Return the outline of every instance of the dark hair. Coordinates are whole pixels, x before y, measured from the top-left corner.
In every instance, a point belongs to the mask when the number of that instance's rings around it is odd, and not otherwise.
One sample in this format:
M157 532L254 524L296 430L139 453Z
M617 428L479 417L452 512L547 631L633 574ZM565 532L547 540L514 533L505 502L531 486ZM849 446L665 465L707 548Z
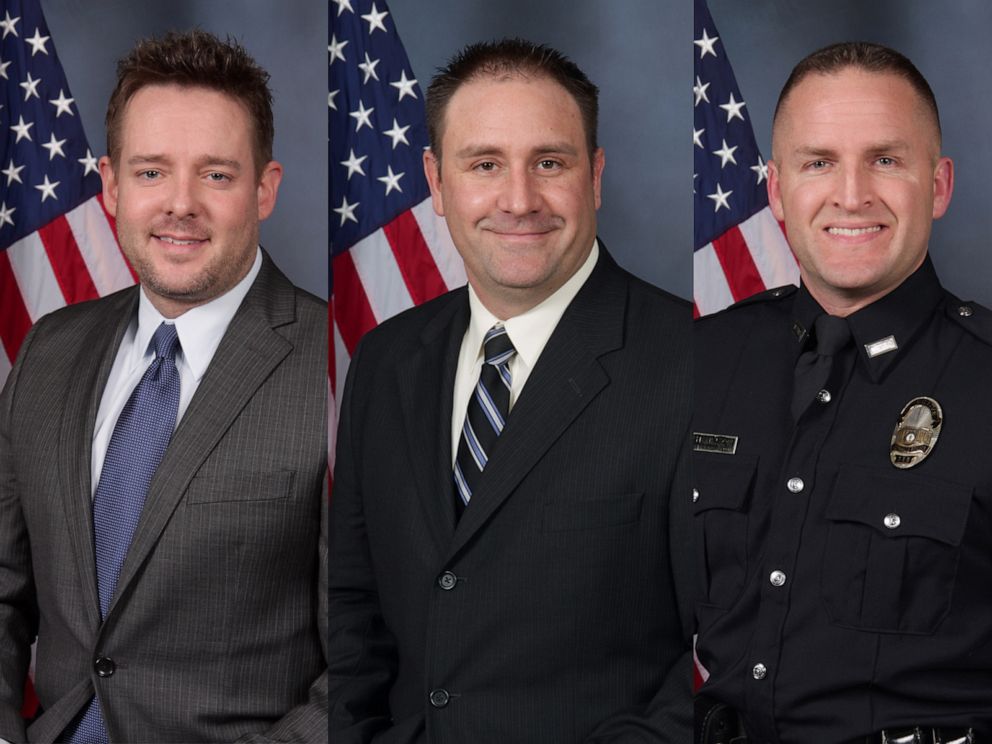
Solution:
M121 129L124 112L129 101L141 88L151 85L174 85L205 88L226 94L240 102L248 112L254 126L254 151L257 173L271 160L274 134L271 93L268 87L269 76L238 42L229 37L226 42L203 30L197 29L181 33L171 32L159 39L141 40L117 65L117 83L109 102L106 117L107 146L108 154L116 168L121 148Z
M590 157L597 147L598 89L574 62L560 52L550 47L518 38L511 38L495 41L472 44L459 51L445 67L441 68L431 82L426 95L426 121L431 148L436 157L440 158L445 112L450 99L462 84L483 76L500 78L521 75L529 75L548 78L565 88L577 104L583 121Z
M889 47L869 42L842 42L825 47L807 56L794 67L779 96L773 120L773 127L789 94L803 80L811 74L831 75L848 68L855 68L866 72L890 74L903 78L911 85L932 115L936 126L939 142L941 131L938 107L932 89L922 74L907 57Z

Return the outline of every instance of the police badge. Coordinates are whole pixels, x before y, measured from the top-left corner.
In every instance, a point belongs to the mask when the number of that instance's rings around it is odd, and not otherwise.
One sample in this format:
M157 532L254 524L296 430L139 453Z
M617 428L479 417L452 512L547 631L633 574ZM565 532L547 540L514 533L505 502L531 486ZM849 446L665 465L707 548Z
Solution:
M932 451L937 441L943 422L942 408L937 401L928 397L922 396L913 399L901 410L890 444L890 460L895 467L902 469L908 469L922 462Z

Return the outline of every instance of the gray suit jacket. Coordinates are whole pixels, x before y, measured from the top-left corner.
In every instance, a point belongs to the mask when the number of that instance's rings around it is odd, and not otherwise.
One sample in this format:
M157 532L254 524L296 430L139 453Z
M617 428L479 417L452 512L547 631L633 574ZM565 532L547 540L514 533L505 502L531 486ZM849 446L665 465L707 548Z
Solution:
M326 626L326 463L327 339L326 304L293 287L265 255L260 273L236 314L175 433L153 481L107 617L100 623L93 547L90 468L93 422L116 351L137 304L137 288L55 312L37 323L25 341L0 400L0 737L13 741L54 742L97 691L112 742L278 741L324 742L327 736ZM26 729L18 714L31 642L38 635L35 683L43 712ZM98 656L113 660L114 674L100 678L93 669Z

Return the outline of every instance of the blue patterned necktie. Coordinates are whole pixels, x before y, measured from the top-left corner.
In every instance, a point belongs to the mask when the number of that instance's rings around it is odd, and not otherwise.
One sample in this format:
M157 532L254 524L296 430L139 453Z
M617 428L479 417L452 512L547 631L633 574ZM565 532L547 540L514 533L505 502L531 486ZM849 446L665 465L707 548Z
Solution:
M94 541L101 617L105 618L144 505L149 486L170 441L177 419L180 396L180 377L174 362L179 345L176 326L163 323L156 330L151 341L155 356L122 410L110 440L93 503ZM67 740L72 744L107 744L108 738L98 700L94 697Z
M477 385L468 404L454 468L454 479L456 487L456 513L459 517L470 499L497 439L502 431L510 408L511 375L508 366L516 351L504 327L498 324L488 331L484 339L484 360Z

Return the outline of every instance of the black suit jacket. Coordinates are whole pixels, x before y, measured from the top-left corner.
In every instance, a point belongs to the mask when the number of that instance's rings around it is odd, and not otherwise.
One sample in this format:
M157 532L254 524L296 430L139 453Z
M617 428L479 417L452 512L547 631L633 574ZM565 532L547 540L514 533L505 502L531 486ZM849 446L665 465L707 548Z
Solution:
M514 407L468 508L455 526L450 439L453 382L460 345L470 316L464 287L391 320L367 335L354 355L344 393L331 512L329 681L331 742L473 744L690 741L690 669L686 618L677 605L687 577L687 512L690 504L685 448L690 418L690 312L686 304L620 270L604 250L594 271L562 317Z

